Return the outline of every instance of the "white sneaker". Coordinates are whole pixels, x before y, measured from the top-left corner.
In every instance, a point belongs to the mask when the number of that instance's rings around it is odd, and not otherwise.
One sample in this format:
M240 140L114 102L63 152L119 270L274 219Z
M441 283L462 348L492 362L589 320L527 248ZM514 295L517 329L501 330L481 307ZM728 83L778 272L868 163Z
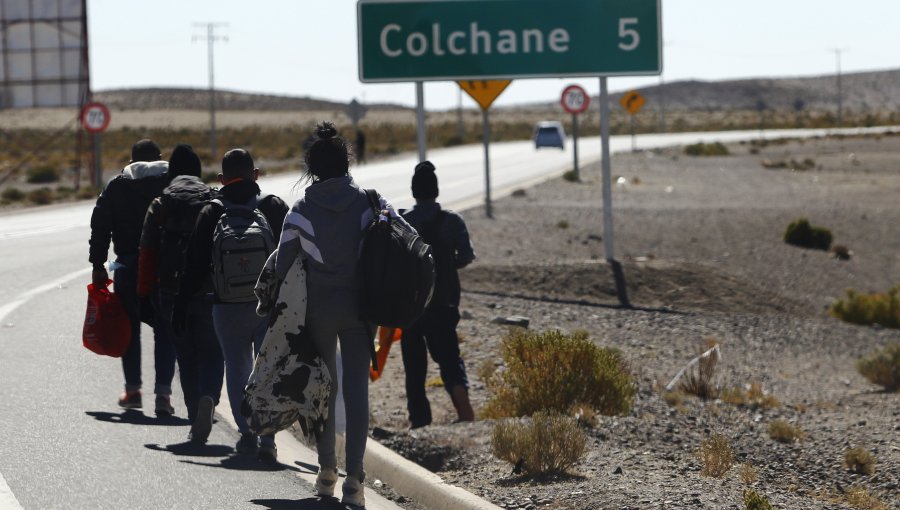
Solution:
M338 473L336 468L320 468L316 479L315 486L318 496L329 497L333 497L335 487L338 477Z
M362 508L365 508L364 486L360 480L348 473L348 474L342 486L343 497L340 503L352 505Z

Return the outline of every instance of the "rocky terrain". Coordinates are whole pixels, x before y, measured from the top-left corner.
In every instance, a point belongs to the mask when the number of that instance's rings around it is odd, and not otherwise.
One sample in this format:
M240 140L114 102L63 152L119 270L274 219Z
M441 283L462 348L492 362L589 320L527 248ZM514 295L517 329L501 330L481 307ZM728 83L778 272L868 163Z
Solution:
M631 366L638 391L634 409L625 416L600 416L595 426L585 428L589 451L568 475L536 480L514 474L510 465L491 456L490 436L494 421L452 424L455 415L432 362L428 376L436 383L428 389L436 423L408 432L399 344L393 349L383 378L370 386L373 436L396 451L440 474L443 478L504 508L593 509L743 509L742 490L751 488L782 509L900 508L900 394L883 392L856 372L855 361L881 346L900 341L900 331L844 323L827 315L827 307L848 289L883 292L900 282L900 157L900 135L867 138L821 139L764 145L733 144L727 157L691 157L676 149L618 155L613 157L615 256L623 264L631 308L620 308L604 252L598 167L583 169L580 184L557 179L496 202L494 219L486 219L481 208L464 211L479 259L461 273L464 287L460 332L476 409L491 397L478 374L485 364L500 365L499 345L508 327L492 323L498 317L527 316L530 330L587 330L596 345L619 348ZM780 404L772 408L741 406L684 396L683 402L664 397L663 386L692 358L703 351L712 337L722 348L717 380L724 388L758 385ZM836 242L852 250L851 260L839 260L827 252L793 247L781 241L786 225L800 216L832 230ZM714 434L725 435L739 462L721 479L703 476L696 453L702 441ZM851 474L843 465L845 451L853 446L867 449L877 458L874 475ZM767 424L780 418L802 429L804 439L784 445L768 437ZM850 507L846 496L861 487L885 506ZM806 158L815 162L809 170L791 169ZM784 161L786 168L764 168L763 163Z

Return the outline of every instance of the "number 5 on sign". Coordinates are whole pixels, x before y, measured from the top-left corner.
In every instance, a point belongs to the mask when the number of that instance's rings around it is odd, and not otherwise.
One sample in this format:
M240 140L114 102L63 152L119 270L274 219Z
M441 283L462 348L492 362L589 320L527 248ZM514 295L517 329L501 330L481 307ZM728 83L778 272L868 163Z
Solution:
M636 49L640 42L640 37L636 27L638 23L638 18L619 18L619 36L623 41L618 44L619 48L624 51L632 51ZM623 42L627 40L629 42Z

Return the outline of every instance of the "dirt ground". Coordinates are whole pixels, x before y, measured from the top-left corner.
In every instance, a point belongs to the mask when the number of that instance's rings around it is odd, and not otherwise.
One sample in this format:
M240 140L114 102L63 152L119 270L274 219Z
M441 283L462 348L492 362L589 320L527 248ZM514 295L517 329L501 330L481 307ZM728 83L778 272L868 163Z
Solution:
M456 425L450 400L438 383L428 389L436 424L408 432L399 344L393 349L383 378L370 386L373 436L405 456L440 474L444 479L505 508L592 509L744 508L741 491L751 487L780 509L847 509L846 494L859 486L880 499L887 508L900 508L900 394L883 392L856 372L855 360L900 338L900 331L847 324L827 315L827 307L850 287L865 292L886 290L900 282L900 136L819 139L757 146L730 144L731 156L689 157L678 148L613 156L615 256L623 265L631 309L620 308L610 270L605 261L599 167L583 168L580 184L557 179L495 202L495 219L486 219L481 208L463 211L479 259L461 273L463 293L459 331L476 409L491 397L477 374L484 364L502 365L498 348L507 327L491 323L496 317L526 316L531 330L587 330L596 344L621 349L633 369L638 391L634 408L627 416L601 417L595 427L585 429L589 451L567 476L536 480L513 474L511 466L491 456L491 420ZM661 387L704 348L709 337L721 343L720 384L732 388L758 383L782 404L774 409L757 409L689 398L675 408L664 401ZM759 480L747 485L735 466L722 479L703 477L695 454L702 440L713 434L725 434L739 462L754 466ZM786 225L801 216L832 230L836 242L852 250L851 260L838 260L827 252L797 248L781 241ZM872 452L878 461L873 475L853 475L842 465L845 451L859 446ZM766 426L775 419L789 420L806 434L802 441L784 445L769 438ZM761 161L786 162L786 168L765 169ZM809 170L791 169L807 158L815 162ZM429 377L439 381L436 365L430 363Z

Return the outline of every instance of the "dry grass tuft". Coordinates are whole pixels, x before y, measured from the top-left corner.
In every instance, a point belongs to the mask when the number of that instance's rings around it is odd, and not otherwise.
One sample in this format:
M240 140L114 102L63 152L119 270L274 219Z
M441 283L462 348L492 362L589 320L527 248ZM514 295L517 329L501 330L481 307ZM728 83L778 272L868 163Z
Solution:
M680 382L679 387L684 393L691 394L705 400L714 399L718 397L720 390L715 380L716 370L719 359L718 351L712 350L707 356L701 357L696 365L688 370ZM707 340L707 350L712 349L718 343L711 338Z
M700 448L697 453L698 458L701 464L701 473L705 476L720 478L728 472L734 463L734 456L726 437L720 434L715 434L702 442Z
M859 487L853 487L846 492L846 503L857 510L890 510L887 504L886 504L877 497L869 493L866 489Z
M757 482L759 478L757 469L749 463L741 463L739 470L739 475L742 483L749 485Z
M888 391L896 391L900 390L900 342L886 346L884 349L875 352L869 356L858 361L857 366L858 372L871 382L881 386Z
M744 506L745 510L774 510L774 508L766 497L757 493L757 492L751 489L743 491Z
M505 420L497 423L492 431L491 443L493 455L515 466L514 471L520 470L529 476L547 475L564 473L580 460L586 450L586 438L580 427L574 418L562 415L539 412L533 415L530 420Z
M860 447L855 447L846 451L844 459L844 466L850 471L857 474L866 475L872 475L875 471L876 459L872 453L865 449Z
M803 439L806 436L800 428L783 420L776 420L769 423L768 428L768 433L771 438L779 442L789 444Z

